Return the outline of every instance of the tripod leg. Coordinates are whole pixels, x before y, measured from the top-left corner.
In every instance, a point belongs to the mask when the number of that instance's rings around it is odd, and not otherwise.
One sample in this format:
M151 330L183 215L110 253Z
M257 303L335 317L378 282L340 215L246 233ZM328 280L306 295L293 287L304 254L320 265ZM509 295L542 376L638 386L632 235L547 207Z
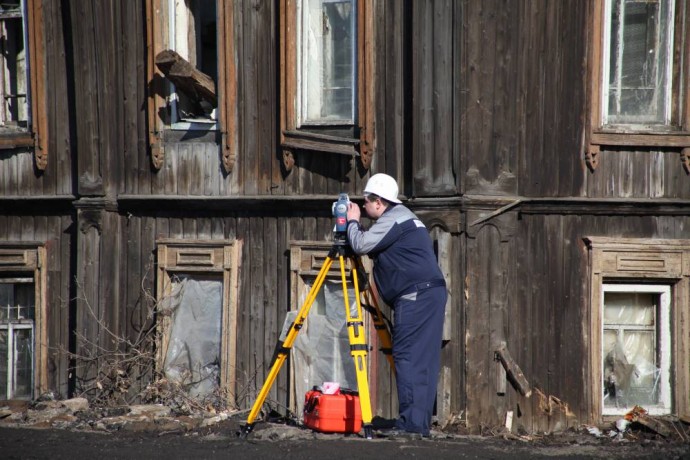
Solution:
M367 372L368 367L367 360L368 346L366 342L365 332L361 306L356 264L352 260L352 278L354 283L356 307L356 316L353 316L350 308L347 287L347 281L345 271L344 257L340 255L340 259L341 274L346 312L348 332L351 352L354 362L356 373L361 412L365 436L368 439L373 438L372 413Z
M327 256L323 265L304 303L301 307L295 320L290 327L285 339L282 344L278 343L272 366L266 379L248 416L246 424L241 428L240 437L245 439L252 430L255 424L255 420L278 374L280 369L287 358L298 333L302 327L312 305L328 273L333 260L332 256Z
M369 290L362 293L367 304L373 306L373 310L369 310L381 345L380 349L387 359L389 363L391 371L395 374L395 366L392 353L392 340L389 328L383 319L383 315L374 294Z
M354 258L356 267L361 278L367 287L362 291L362 295L367 306L373 307L373 311L370 307L369 312L372 318L375 329L381 345L380 349L387 359L393 373L395 373L395 367L392 352L392 340L390 331L383 318L384 318L379 306L375 292L375 287L373 283L367 283L367 277L360 257L357 256Z

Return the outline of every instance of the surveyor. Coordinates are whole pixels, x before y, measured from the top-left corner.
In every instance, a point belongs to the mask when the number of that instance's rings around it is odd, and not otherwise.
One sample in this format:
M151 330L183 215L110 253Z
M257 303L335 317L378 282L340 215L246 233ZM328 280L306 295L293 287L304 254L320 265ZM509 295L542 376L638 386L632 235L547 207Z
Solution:
M417 433L429 437L439 371L443 324L447 294L445 281L434 254L433 244L425 225L398 198L398 184L392 176L379 173L370 177L364 190L365 201L363 207L367 215L375 221L367 230L360 224L361 210L356 204L350 203L347 214L347 233L348 243L357 255L367 254L374 262L373 274L376 287L382 300L393 309L392 339L399 407L399 414L394 425L387 430L391 435L400 432Z

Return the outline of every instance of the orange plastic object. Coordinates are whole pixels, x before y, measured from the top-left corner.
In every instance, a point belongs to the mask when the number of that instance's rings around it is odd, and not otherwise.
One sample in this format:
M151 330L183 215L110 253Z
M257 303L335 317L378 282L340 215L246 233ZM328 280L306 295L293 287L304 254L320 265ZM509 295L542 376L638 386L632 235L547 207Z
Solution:
M358 396L350 394L323 395L319 390L311 390L306 393L303 416L303 422L305 426L317 431L327 433L357 433L361 430L362 424L360 401Z

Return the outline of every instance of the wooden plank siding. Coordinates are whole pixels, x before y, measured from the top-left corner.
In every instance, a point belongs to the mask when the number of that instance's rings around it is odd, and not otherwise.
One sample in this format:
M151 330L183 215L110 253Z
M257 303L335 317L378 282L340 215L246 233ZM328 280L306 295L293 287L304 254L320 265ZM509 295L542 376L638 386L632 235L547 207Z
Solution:
M291 173L284 170L280 145L281 81L281 0L232 1L232 30L226 31L237 58L237 157L232 173L222 170L221 133L171 130L162 133L166 159L159 171L150 166L148 92L146 1L86 0L65 3L43 0L49 159L45 171L36 171L32 149L0 150L0 244L34 241L45 243L47 252L48 386L67 397L78 388L64 350L86 353L91 345L112 346L111 332L133 339L151 320L147 314L155 301L157 240L241 240L236 339L236 403L250 408L266 376L286 312L293 308L290 287L290 242L332 240L331 204L344 191L359 203L369 174L383 171L397 177L406 205L418 213L444 247L441 264L451 278L448 337L442 352L442 423L459 418L475 433L504 424L507 411L515 413L513 431L548 432L597 421L589 406L601 388L591 388L591 289L590 256L584 237L690 239L690 177L682 169L676 149L602 148L595 172L587 170L582 152L588 96L589 10L595 0L402 0L371 0L373 69L375 147L370 170L364 170L354 156L296 149ZM385 359L372 357L374 415L393 416L398 408L395 387ZM527 399L508 383L504 394L497 393L502 370L493 353L503 340L534 392ZM267 398L278 408L288 405L290 379L285 368ZM142 389L153 376L143 372L133 377ZM75 374L81 378L93 377L96 365Z

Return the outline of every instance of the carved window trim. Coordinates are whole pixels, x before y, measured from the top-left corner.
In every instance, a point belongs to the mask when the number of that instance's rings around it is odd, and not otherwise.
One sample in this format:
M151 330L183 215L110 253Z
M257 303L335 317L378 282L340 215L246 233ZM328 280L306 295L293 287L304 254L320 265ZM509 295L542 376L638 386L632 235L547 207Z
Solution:
M307 150L358 156L365 170L370 167L373 155L376 149L375 117L375 97L374 14L375 2L368 0L357 0L357 120L355 120L355 136L351 137L320 133L299 126L298 117L298 76L299 70L298 51L299 41L297 35L297 5L300 0L280 0L280 137L281 147L288 151L297 150ZM286 161L286 169L291 170L292 163Z
M237 57L234 34L234 10L236 2L218 0L216 4L217 70L216 92L218 97L218 116L215 130L221 134L221 154L223 169L228 173L232 172L238 154L237 71ZM147 44L147 64L149 145L151 149L152 165L159 170L165 162L165 146L164 131L174 129L161 114L166 113L166 80L155 64L155 57L162 51L169 47L169 37L168 22L170 14L168 7L169 0L146 0Z
M584 241L589 251L590 285L590 306L584 330L584 344L589 346L589 365L587 369L589 384L585 392L589 394L590 417L594 421L603 421L603 396L600 391L603 379L601 366L602 334L602 321L601 314L603 295L603 284L608 283L638 284L642 283L663 284L671 287L671 382L671 397L674 413L679 416L690 415L690 404L686 396L690 391L690 367L688 363L690 356L690 345L686 339L689 332L687 323L690 318L690 240L633 239L600 237L586 237Z
M231 241L161 239L157 242L157 299L160 301L170 296L173 283L172 277L177 274L215 275L221 277L223 285L221 312L221 337L220 388L227 390L228 395L235 395L237 348L238 282L241 248L241 242L237 240ZM170 315L160 315L158 319L159 332L156 345L157 354L156 359L158 369L162 369L169 344L169 332L172 325Z
M603 87L603 59L606 54L603 41L604 35L606 1L590 2L589 14L591 29L588 34L591 38L588 54L589 67L588 72L589 88L587 104L589 113L586 122L584 146L586 163L590 170L594 171L598 165L600 150L605 147L617 147L664 148L681 149L681 161L686 172L690 174L690 90L689 79L690 61L690 30L687 26L688 22L689 8L685 0L673 0L675 4L674 45L674 65L672 83L672 107L676 115L672 129L643 131L625 127L609 128L603 125L601 110L601 98Z

